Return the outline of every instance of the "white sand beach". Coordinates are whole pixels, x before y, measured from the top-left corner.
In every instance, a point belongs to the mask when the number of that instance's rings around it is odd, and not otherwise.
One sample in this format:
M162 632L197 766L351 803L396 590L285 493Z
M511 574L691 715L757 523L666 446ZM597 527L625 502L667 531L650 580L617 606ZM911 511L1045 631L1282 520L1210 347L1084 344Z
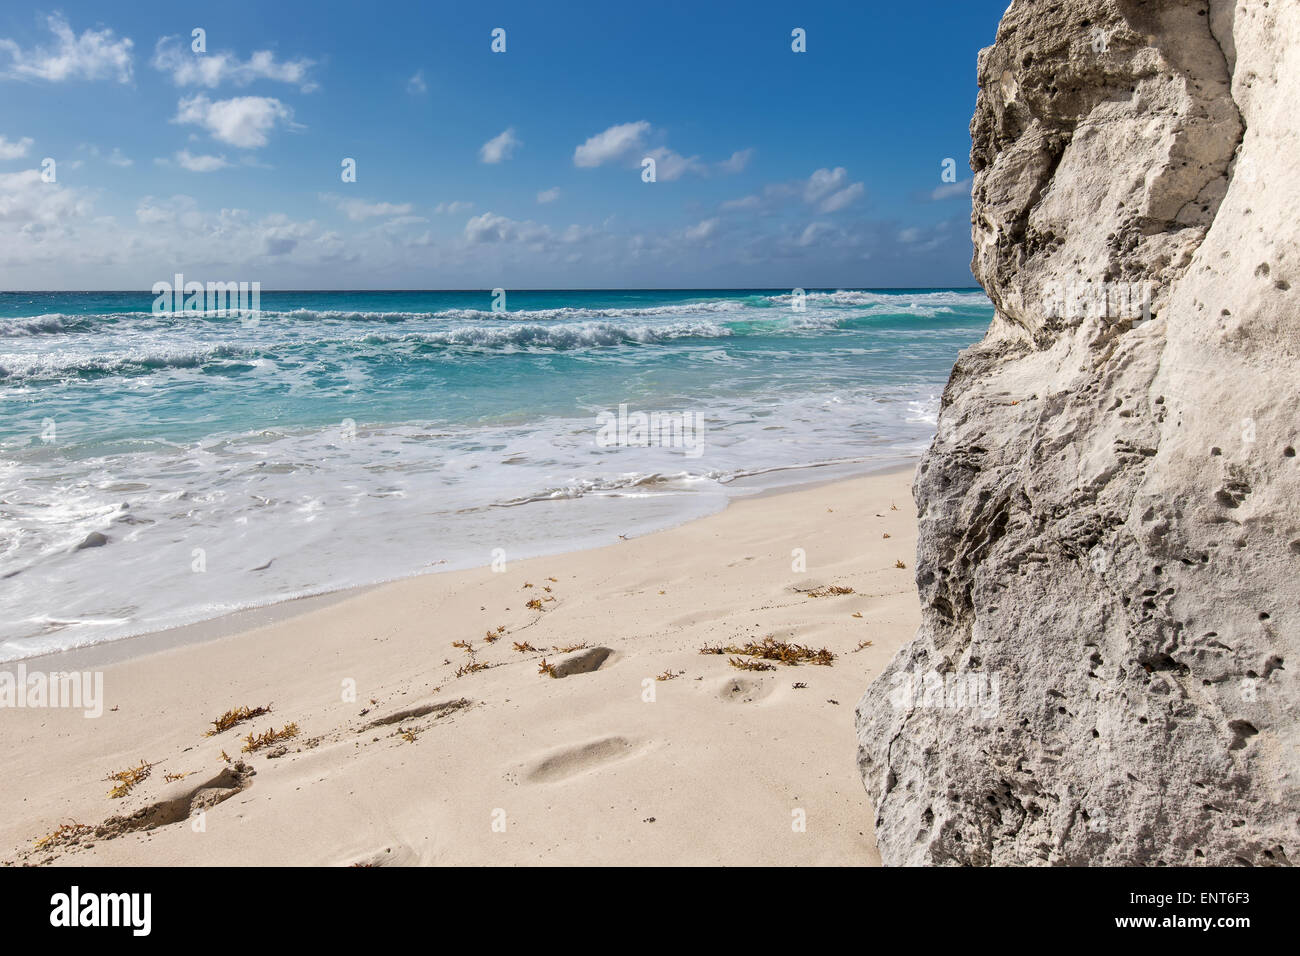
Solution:
M103 666L104 714L95 720L72 708L13 709L0 726L11 771L0 798L0 859L17 864L305 865L524 864L879 864L870 825L872 813L855 764L854 704L919 623L914 581L915 523L908 469L739 501L717 515L597 550L512 562L505 568L423 575L314 604L282 607L276 621L206 641L158 649L149 640L116 644L118 660ZM772 670L738 670L729 660L759 660L743 653L701 654L702 647L740 647L769 638L832 652L832 665L771 663ZM539 667L584 659L576 644L611 651L597 669L552 679ZM231 708L268 706L272 711L212 737L204 734ZM247 735L282 729L296 723L297 734L252 753L241 752ZM108 776L144 762L149 774L118 799ZM76 654L24 662L30 672L75 669ZM853 593L813 595L833 585ZM36 845L62 825L65 836ZM795 570L801 548L807 571Z

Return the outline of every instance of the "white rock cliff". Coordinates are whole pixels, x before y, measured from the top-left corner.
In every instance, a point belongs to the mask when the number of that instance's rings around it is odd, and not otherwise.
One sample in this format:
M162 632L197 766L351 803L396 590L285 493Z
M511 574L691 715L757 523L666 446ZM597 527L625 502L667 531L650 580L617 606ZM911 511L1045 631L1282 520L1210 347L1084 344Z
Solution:
M988 336L960 356L944 394L937 436L919 466L914 487L920 525L916 574L924 610L921 630L861 699L857 714L860 769L875 806L877 842L887 864L1289 864L1300 859L1300 491L1300 305L1294 285L1300 265L1300 2L1293 0L1014 0L978 64L980 91L972 126L974 272L997 308Z

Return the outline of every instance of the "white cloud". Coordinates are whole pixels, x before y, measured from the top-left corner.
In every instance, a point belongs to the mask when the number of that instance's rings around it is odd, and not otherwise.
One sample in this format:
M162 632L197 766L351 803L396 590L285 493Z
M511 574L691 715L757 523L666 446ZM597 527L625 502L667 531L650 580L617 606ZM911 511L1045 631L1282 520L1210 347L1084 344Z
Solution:
M474 203L467 201L452 201L450 202L441 202L436 206L434 210L436 214L456 214L462 212L467 212L473 208Z
M651 126L646 120L612 126L591 137L575 149L573 160L576 166L590 168L626 158L635 151L641 150L644 137L651 131Z
M247 61L242 61L232 52L194 53L179 37L162 37L157 43L152 63L155 69L168 74L176 86L200 86L215 88L227 81L241 87L259 79L278 81L298 86L304 92L311 92L318 86L308 78L308 72L315 62L305 58L277 62L273 52L268 50L255 51Z
M12 173L0 173L0 222L20 224L24 227L61 225L66 219L87 215L90 204L78 192L55 183L44 183L39 169L30 169Z
M531 221L519 221L494 214L489 211L470 219L465 226L464 237L471 243L518 242L526 242L549 238L552 234L548 228Z
M908 248L908 252L913 254L932 251L941 247L952 233L952 221L941 221L928 227L920 226L904 228L898 233L897 241Z
M754 151L751 147L750 148L734 152L727 160L722 161L717 164L719 169L725 173L737 173L742 171L747 167L749 162L752 158Z
M378 217L404 217L410 214L413 207L411 203L372 202L367 200L341 197L335 194L321 194L320 199L333 205L355 222Z
M685 230L684 236L689 240L700 241L705 240L711 237L717 233L720 223L718 218L714 217L709 219L704 220Z
M224 156L191 154L188 150L182 150L175 153L173 157L176 163L186 170L193 172L211 172L230 166Z
M16 159L26 156L35 141L29 137L24 137L15 142L8 141L4 136L0 135L0 160Z
M841 188L847 179L847 172L844 167L837 167L833 170L824 168L816 170L809 178L804 185L803 195L806 202L812 203L832 192Z
M425 79L423 70L421 69L416 71L408 81L407 86L407 92L413 94L422 94L427 93L428 87Z
M538 192L536 198L537 202L541 204L546 204L556 201L560 195L560 190L557 186L552 188Z
M783 204L802 199L804 203L815 206L820 213L832 213L846 208L866 193L862 182L849 182L847 170L842 167L816 169L807 179L766 185L760 194L753 194L721 203L719 208L725 211L771 210Z
M184 195L176 195L166 199L158 199L152 196L143 196L136 208L136 219L144 225L153 226L168 224L175 224L190 229L195 229L202 223L202 217L198 211L196 201L191 197Z
M796 243L803 248L817 243L819 237L833 231L831 226L827 223L819 222L812 222L803 231Z
M695 172L704 172L705 168L697 156L685 157L663 146L649 151L646 155L655 160L656 180L675 181L688 171Z
M133 160L123 154L119 147L114 147L110 155L106 158L106 162L112 165L125 168L133 165Z
M733 173L743 170L752 156L753 149L736 151L727 159L712 165L702 162L698 156L685 156L663 145L650 148L648 138L656 132L648 121L641 121L614 125L591 137L575 148L573 160L577 167L592 168L611 163L633 164L647 157L654 159L656 180L673 181L688 172L706 176L714 171ZM655 137L662 141L662 131Z
M0 70L0 76L56 82L79 78L89 80L115 78L122 83L130 83L132 76L131 52L133 44L129 38L118 38L111 29L85 31L77 37L65 17L57 13L47 18L47 25L55 38L54 46L23 49L14 40L0 38L0 50L8 53L10 60L8 66Z
M967 179L960 182L941 185L932 191L929 198L934 201L938 201L971 195L972 179Z
M480 160L485 163L495 164L509 158L521 142L515 135L513 127L505 129L502 133L486 142L480 149Z
M202 93L178 102L178 113L172 122L194 124L203 127L217 140L242 148L254 148L266 145L269 133L278 122L291 123L292 111L277 99L268 97L245 96L225 100L211 101Z
M865 191L862 182L857 182L833 193L822 201L818 206L819 212L830 213L838 211L850 205L862 196Z

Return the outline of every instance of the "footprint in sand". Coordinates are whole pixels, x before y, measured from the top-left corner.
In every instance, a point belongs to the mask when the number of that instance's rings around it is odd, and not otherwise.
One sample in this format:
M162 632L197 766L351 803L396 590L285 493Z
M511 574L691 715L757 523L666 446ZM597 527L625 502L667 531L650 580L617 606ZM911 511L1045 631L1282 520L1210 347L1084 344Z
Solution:
M730 702L745 703L752 702L767 696L772 690L772 683L756 678L744 676L727 676L717 683L715 694L721 700Z
M632 740L621 736L610 736L576 745L571 745L555 751L523 768L523 779L533 783L553 783L637 754L645 749Z
M472 705L471 699L463 697L455 700L431 703L409 707L388 715L377 718L362 726L357 732L360 733L380 727L418 718L433 714L437 720Z
M578 652L558 661L550 672L551 678L560 678L593 672L599 669L611 660L614 653L610 648L602 647L595 647Z

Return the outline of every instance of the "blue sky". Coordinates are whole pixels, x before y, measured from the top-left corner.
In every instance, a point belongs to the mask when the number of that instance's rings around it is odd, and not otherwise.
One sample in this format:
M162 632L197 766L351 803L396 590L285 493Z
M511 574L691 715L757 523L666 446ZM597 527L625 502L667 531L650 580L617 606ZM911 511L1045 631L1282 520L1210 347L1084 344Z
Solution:
M860 287L970 285L968 132L978 49L991 43L1006 0L944 0L932 3L532 3L501 4L228 2L178 5L174 2L5 4L0 23L0 289L146 288L180 270L193 279L260 281L264 288ZM793 29L806 30L806 53L791 51ZM343 158L356 160L356 182L341 181ZM491 51L493 29L505 29L505 53ZM644 158L655 158L657 181L642 181ZM191 50L193 29L204 29L206 53ZM956 183L941 179L946 158L956 159ZM41 178L44 159L54 159L54 182Z

